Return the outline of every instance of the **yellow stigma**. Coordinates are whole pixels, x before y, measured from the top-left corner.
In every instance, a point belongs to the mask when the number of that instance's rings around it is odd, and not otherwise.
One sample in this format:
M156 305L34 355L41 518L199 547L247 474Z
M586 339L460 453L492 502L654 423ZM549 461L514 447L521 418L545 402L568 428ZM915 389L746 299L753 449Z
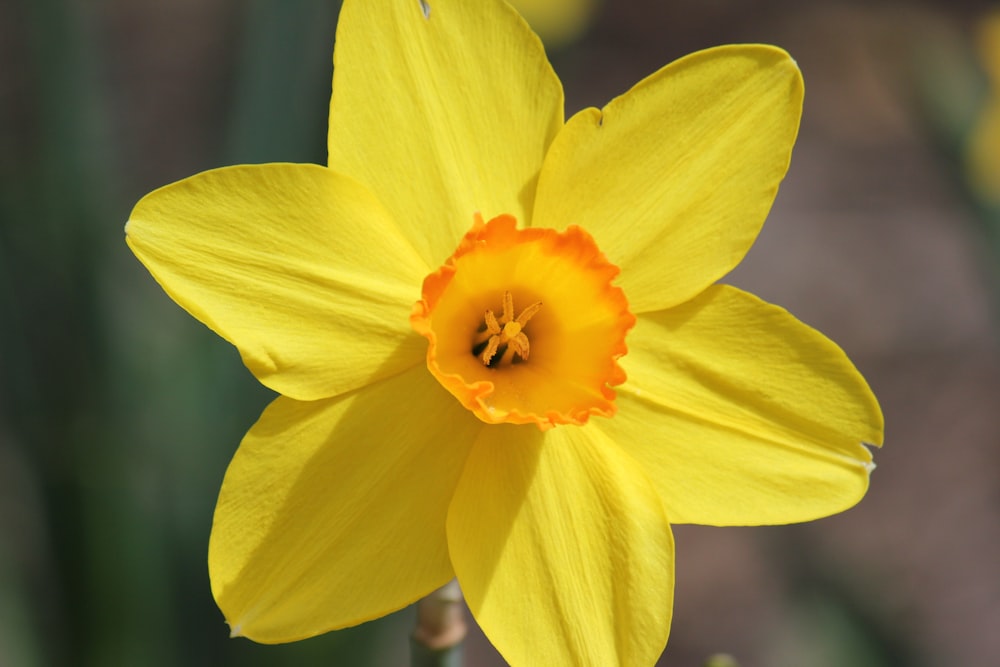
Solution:
M530 305L515 318L511 291L505 291L503 297L503 306L501 318L497 318L492 310L485 310L485 328L473 347L474 351L480 348L485 341L485 347L479 355L484 365L491 366L506 359L509 363L513 363L515 355L522 361L528 360L530 349L529 341L523 330L528 321L538 312L542 305L540 301Z

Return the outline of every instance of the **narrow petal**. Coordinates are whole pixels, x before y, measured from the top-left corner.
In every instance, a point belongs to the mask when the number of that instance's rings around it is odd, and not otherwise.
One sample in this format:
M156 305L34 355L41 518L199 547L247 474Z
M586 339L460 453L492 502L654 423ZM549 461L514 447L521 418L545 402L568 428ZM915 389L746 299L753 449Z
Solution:
M422 367L345 396L317 402L299 402L279 396L245 437L227 471L216 509L209 548L209 567L213 592L234 633L265 643L291 641L379 617L413 602L454 577L445 545L446 510L472 442L482 425L437 384Z
M803 86L799 69L785 52L772 46L724 46L692 54L663 68L599 111L591 107L575 115L557 137L548 154L539 180L534 225L559 228L576 223L589 231L612 262L622 269L620 283L636 313L670 307L689 299L735 267L755 240L787 169L800 118Z
M451 253L478 210L486 220L502 213L510 214L527 224L532 208L536 180L547 147L563 121L562 87L545 57L542 45L519 16L504 2L490 0L346 0L338 23L329 137L329 165L366 183L406 230L428 264L436 267Z
M126 227L127 241L135 254L176 302L239 349L245 364L261 382L280 393L301 400L319 399L345 392L420 363L425 352L424 342L409 329L408 316L428 269L371 193L353 180L316 165L276 164L234 167L205 172L152 192L137 204Z
M673 589L673 543L668 523L655 489L635 463L592 427L558 427L543 433L531 427L502 425L487 427L471 453L449 511L447 529L449 548L456 573L474 617L507 661L513 665L580 666L652 665L663 650L669 630Z
M878 446L882 443L883 419L874 395L848 358L834 343L782 310L730 286L714 286L691 302L675 309L642 315L628 340L629 354L621 360L629 380L619 388L617 417L596 424L639 462L658 489L672 522L723 525L779 524L813 519L847 509L860 500L868 488L871 454L862 442Z

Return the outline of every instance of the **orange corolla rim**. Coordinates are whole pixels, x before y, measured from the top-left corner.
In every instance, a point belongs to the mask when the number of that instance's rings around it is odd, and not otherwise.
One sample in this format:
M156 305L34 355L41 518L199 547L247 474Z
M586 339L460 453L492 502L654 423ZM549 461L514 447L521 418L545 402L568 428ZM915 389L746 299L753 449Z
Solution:
M535 424L544 429L560 424L583 424L593 415L612 416L615 410L613 387L626 380L618 361L626 352L625 336L635 322L623 290L610 283L620 272L600 251L591 235L574 225L562 232L540 228L518 229L514 217L504 214L485 223L477 213L473 226L443 266L424 279L421 299L414 306L410 320L415 331L428 338L427 367L440 383L485 423Z

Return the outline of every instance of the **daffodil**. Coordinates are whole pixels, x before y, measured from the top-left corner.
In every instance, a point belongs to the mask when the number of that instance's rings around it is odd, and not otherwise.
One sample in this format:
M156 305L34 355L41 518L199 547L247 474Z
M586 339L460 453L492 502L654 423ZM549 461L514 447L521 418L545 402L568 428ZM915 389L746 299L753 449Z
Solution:
M205 172L150 193L137 204L126 227L128 244L172 298L236 347L253 375L279 394L243 439L223 480L208 547L212 591L233 632L261 642L285 642L364 622L401 608L457 577L475 619L505 658L514 665L650 665L668 640L674 582L672 522L738 525L801 522L847 509L866 493L872 463L866 444L882 442L882 415L865 381L838 346L785 311L718 281L742 259L758 233L786 170L799 123L803 86L797 65L781 49L757 45L722 47L695 53L663 68L602 109L585 109L564 121L562 90L538 40L510 7L498 0L345 0L337 29L327 166L292 164L238 166Z
M970 132L963 152L966 174L973 193L985 204L991 206L1000 205L1000 11L993 11L980 20L977 38L981 63L989 82L988 94Z
M568 44L577 38L584 32L598 8L598 0L511 0L510 4L526 19L534 32L539 35L548 48L558 48Z

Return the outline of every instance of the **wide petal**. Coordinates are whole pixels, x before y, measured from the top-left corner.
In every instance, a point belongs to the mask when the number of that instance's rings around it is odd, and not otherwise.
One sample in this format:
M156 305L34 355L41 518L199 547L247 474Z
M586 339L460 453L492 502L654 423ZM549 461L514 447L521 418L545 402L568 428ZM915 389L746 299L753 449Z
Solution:
M884 423L876 400L862 376L834 343L783 310L729 286L714 286L691 302L674 309L641 315L628 340L629 354L621 360L629 380L618 388L618 415L596 424L637 460L656 485L672 522L723 525L779 524L813 519L849 508L867 491L872 457L863 443L881 445Z
M642 471L608 439L592 427L558 427L543 433L532 427L501 425L486 428L471 453L449 510L447 529L449 548L457 576L474 617L501 654L513 665L580 666L652 665L664 648L669 630L673 589L673 544L669 526L657 493Z
M329 165L366 183L405 229L427 263L437 267L453 250L478 210L486 220L506 212L527 225L532 210L536 179L547 147L563 121L562 87L545 57L541 43L511 8L498 0L346 0L338 23L329 134Z
M803 88L800 72L787 53L774 47L750 45L720 47L695 53L666 66L600 110L587 108L570 119L551 147L539 180L534 225L559 228L576 223L590 232L611 261L622 268L619 283L628 295L634 313L659 309L686 301L735 267L755 240L788 166L800 118Z
M265 643L291 641L376 618L413 602L454 577L446 548L445 523L447 508L469 450L482 425L435 382L422 367L345 396L317 402L299 402L282 397L273 402L245 438L227 470L216 509L209 548L209 567L213 593L234 633Z
M409 329L409 313L428 269L372 194L357 182L316 165L275 164L226 168L202 173L152 192L137 204L126 227L128 245L175 301L238 348L246 365L262 383L285 395L304 400L329 397L404 370L422 361L425 343Z

